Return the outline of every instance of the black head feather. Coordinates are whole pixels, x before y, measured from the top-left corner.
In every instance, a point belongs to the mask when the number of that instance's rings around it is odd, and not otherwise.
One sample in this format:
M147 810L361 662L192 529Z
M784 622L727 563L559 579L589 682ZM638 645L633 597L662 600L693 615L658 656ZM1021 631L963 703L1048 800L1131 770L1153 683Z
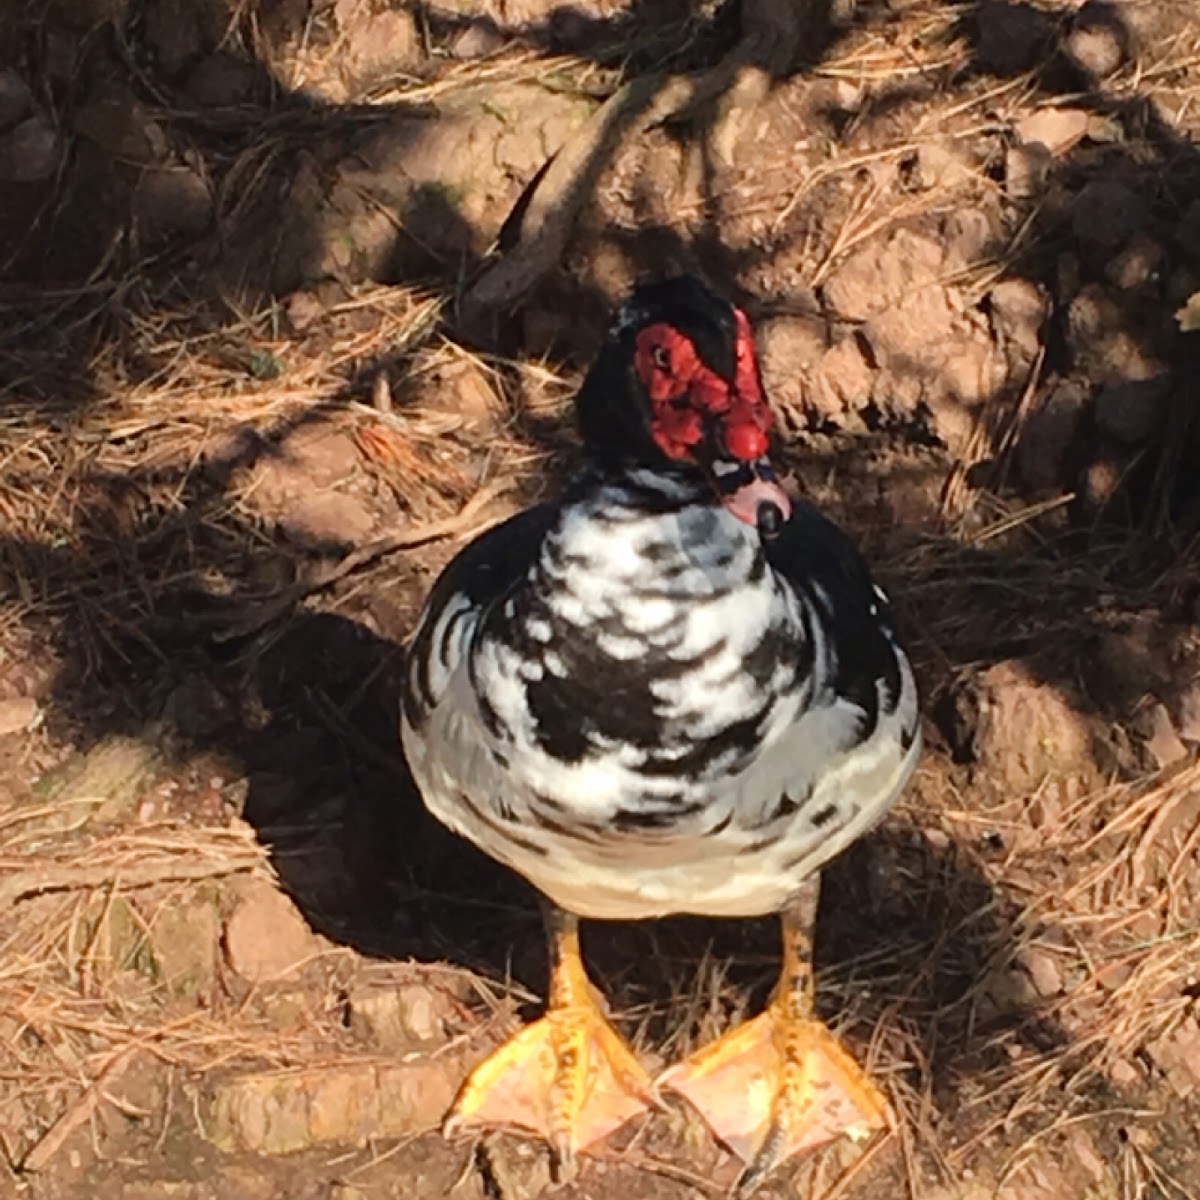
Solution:
M690 339L704 363L723 378L733 381L735 368L737 329L733 306L692 275L684 275L639 284L618 313L603 346L585 380L576 399L577 422L587 450L594 458L661 466L670 462L650 434L651 405L634 366L634 346L639 331L658 323L668 324Z

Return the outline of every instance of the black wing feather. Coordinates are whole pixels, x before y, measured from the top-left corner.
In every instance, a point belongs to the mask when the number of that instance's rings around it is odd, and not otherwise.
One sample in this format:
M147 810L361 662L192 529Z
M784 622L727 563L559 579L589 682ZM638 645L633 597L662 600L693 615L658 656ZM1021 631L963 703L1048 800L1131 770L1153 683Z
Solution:
M413 728L420 728L429 710L437 702L430 685L430 665L439 648L434 645L434 634L441 613L456 597L465 596L474 610L481 614L498 602L525 576L537 559L542 541L559 511L558 504L545 503L519 513L483 533L466 546L443 571L427 599L423 619L409 651L405 670L402 703L405 717Z
M868 731L877 723L880 701L889 712L899 696L901 681L895 646L892 616L884 594L876 588L861 554L846 534L808 503L798 502L779 536L763 543L771 567L802 595L818 615L826 636L832 641L837 665L834 686L837 693L864 709Z

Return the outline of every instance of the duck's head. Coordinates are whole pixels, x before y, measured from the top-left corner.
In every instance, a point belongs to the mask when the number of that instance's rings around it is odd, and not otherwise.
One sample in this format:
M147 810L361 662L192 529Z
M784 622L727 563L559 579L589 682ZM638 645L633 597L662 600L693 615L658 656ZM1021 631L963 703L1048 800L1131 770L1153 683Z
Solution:
M618 313L604 345L577 398L577 414L586 449L593 458L610 463L696 471L709 481L717 497L734 515L768 535L776 531L791 513L791 500L776 479L768 458L773 414L765 396L751 326L744 312L689 275L639 285Z

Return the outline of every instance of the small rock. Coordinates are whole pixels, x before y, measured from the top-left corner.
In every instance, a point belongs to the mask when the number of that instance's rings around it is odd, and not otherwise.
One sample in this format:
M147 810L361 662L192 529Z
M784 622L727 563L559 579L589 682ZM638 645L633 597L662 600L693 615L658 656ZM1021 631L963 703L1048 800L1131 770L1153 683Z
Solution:
M20 696L0 701L0 736L26 731L34 726L39 714L39 705L33 697Z
M162 70L169 76L174 77L195 57L205 49L205 40L199 7L193 0L146 0L143 19L146 40Z
M975 7L970 28L977 64L983 70L1007 77L1019 74L1037 65L1054 36L1054 27L1047 15L1029 5L1008 0L981 0Z
M977 174L976 165L967 150L956 140L947 139L922 143L917 149L917 164L921 185L926 188L955 188L975 178Z
M157 912L150 933L156 963L164 985L178 995L206 996L215 982L220 925L215 903L210 899L195 897L173 905L164 906Z
M1145 717L1149 732L1145 743L1147 749L1160 768L1165 768L1188 757L1188 750L1177 734L1165 704L1155 703Z
M1115 73L1126 61L1129 53L1128 38L1120 19L1107 1L1089 0L1077 14L1075 26L1067 36L1064 49L1067 60L1098 82Z
M961 206L956 208L939 223L938 241L944 252L947 268L953 270L971 267L991 258L996 248L996 226L992 215L984 208L977 206Z
M1040 349L1043 329L1049 312L1049 305L1046 297L1038 286L1027 280L1012 279L999 282L987 296L994 330L1002 336L1006 345L1018 348L1021 361L1031 363Z
M1142 1082L1143 1077L1141 1071L1133 1064L1125 1059L1119 1059L1110 1066L1107 1073L1110 1080L1115 1086L1123 1090L1128 1090L1138 1087Z
M296 484L301 491L335 486L355 476L360 471L361 457L353 436L337 426L320 421L316 421L296 428L279 446L281 464L290 476L287 485Z
M1140 289L1156 282L1164 262L1165 255L1162 247L1143 233L1137 233L1128 245L1105 266L1105 275L1112 284L1125 291Z
M444 1032L444 1024L440 1010L443 1006L439 1004L436 994L423 985L415 984L397 989L401 1024L418 1040L429 1041L441 1037Z
M457 410L467 428L476 432L486 432L499 433L499 425L508 416L503 402L486 373L473 363L465 361L451 374L449 383L457 398Z
M862 321L894 305L916 288L938 282L945 265L946 252L942 240L913 230L899 229L883 241L874 241L852 254L834 273L823 288L825 302L833 313L846 321Z
M318 297L311 291L297 291L288 296L284 302L288 321L294 331L298 333L303 332L324 316L325 308Z
M157 749L148 742L133 738L116 736L104 739L41 778L33 787L35 799L49 811L35 822L41 830L67 832L88 824L116 821L136 811L143 795L153 782L161 763Z
M289 897L267 880L252 880L242 886L240 902L226 925L224 936L225 953L232 969L249 982L256 983L280 979L301 967L319 951L320 943Z
M550 1157L545 1146L524 1138L498 1133L484 1138L480 1146L482 1171L488 1183L488 1193L505 1197L536 1197L544 1195L551 1188L552 1180Z
M353 496L333 491L294 498L290 508L279 517L279 528L287 538L308 550L320 552L346 549L360 544L370 536L375 526L375 519L363 502Z
M350 87L360 87L412 69L420 60L420 42L414 17L405 9L387 9L373 13L368 6L360 12L357 0L337 0L335 5L340 25L348 36L343 62L343 69ZM347 27L342 21L342 9L354 8Z
M342 1142L361 1145L369 1139L374 1117L372 1097L362 1086L365 1072L348 1070L311 1073L304 1083L308 1103L307 1142L310 1146Z
M1063 975L1056 956L1046 950L1036 947L1029 947L1020 956L1020 964L1028 975L1037 994L1044 998L1051 998L1062 993L1064 989Z
M54 175L60 160L60 144L55 130L43 116L35 115L15 126L0 141L0 180L16 183L31 183L44 181Z
M1081 487L1081 498L1086 512L1093 514L1099 513L1116 497L1128 466L1128 460L1109 449L1097 455L1084 469Z
M308 1097L299 1074L274 1078L257 1076L246 1077L218 1087L204 1132L220 1149L230 1152L241 1150L269 1154L286 1154L301 1151L310 1145L308 1133Z
M1052 154L1039 143L1029 145L1016 145L1008 147L1005 157L1005 184L1008 194L1015 199L1026 199L1039 194L1045 185L1052 160Z
M1030 415L1021 431L1015 451L1017 467L1026 486L1035 491L1051 491L1068 487L1067 464L1069 453L1076 440L1089 399L1089 390L1077 381L1065 380L1057 382Z
M387 1051L395 1051L407 1048L410 1044L410 1039L401 1019L400 1005L396 990L387 988L366 987L352 992L348 1000L349 1025L352 1033L363 1041Z
M1116 180L1092 179L1077 195L1072 206L1072 229L1075 236L1082 242L1105 249L1115 249L1140 230L1146 221L1147 211L1145 200L1124 184Z
M1166 365L1144 349L1135 333L1127 327L1127 315L1100 284L1089 284L1082 288L1070 303L1067 316L1066 340L1075 366L1093 380L1100 383L1113 383L1132 380L1148 381L1165 374Z
M1015 126L1015 133L1022 146L1041 146L1052 156L1058 157L1070 151L1086 136L1088 125L1088 114L1084 110L1065 108L1043 108L1021 119Z
M861 108L865 95L863 85L855 80L839 77L833 80L829 81L830 97L833 107L845 114L857 113Z
M496 53L505 47L509 38L498 29L490 18L482 17L473 21L454 38L450 45L450 53L458 59L469 60L484 58Z
M947 854L953 845L953 841L949 834L941 829L928 829L923 831L926 844L933 855L940 856Z
M11 68L0 68L0 132L7 130L30 113L33 103L32 94L26 81L17 71Z
M178 237L196 237L204 232L212 220L213 202L208 187L198 173L187 167L150 168L141 174L134 196L133 208L140 235L150 246Z
M280 531L306 549L321 552L354 546L371 535L376 519L352 485L364 477L358 447L352 434L328 422L317 421L294 430L271 454L262 454L254 465L248 488L249 503L279 524Z
M420 365L414 365L414 373L420 373L420 377L405 405L454 415L461 420L463 428L478 435L496 436L507 417L505 406L486 371L469 356L435 363L423 373Z
M1103 433L1126 446L1139 446L1150 440L1160 427L1165 417L1166 405L1173 384L1169 375L1150 379L1111 383L1101 388L1094 401L1094 415L1097 427Z
M368 1193L350 1184L334 1182L331 1187L329 1195L330 1200L370 1200Z
M454 1056L440 1054L436 1057L417 1056L393 1067L377 1069L379 1112L379 1122L382 1136L401 1136L407 1132L425 1131L437 1123L454 1098L464 1073L464 1063Z
M1179 737L1185 741L1194 745L1200 742L1200 681L1187 686L1179 693L1176 704L1177 730Z
M351 1063L300 1071L244 1075L218 1085L212 1103L205 1135L222 1150L285 1155L317 1145L339 1144L361 1146L374 1139L400 1137L428 1131L450 1104L463 1074L462 1060L450 1054L417 1058L384 1067L369 1063Z
M1200 1087L1200 1024L1195 1015L1190 1015L1175 1028L1147 1045L1146 1049L1149 1056L1166 1077L1168 1084L1180 1099L1186 1099Z
M1028 975L1022 970L1007 969L997 972L993 975L987 988L986 993L999 1014L1006 1014L1036 1006L1038 999L1038 994Z
M384 1050L397 1051L411 1048L414 1042L430 1042L442 1036L445 1029L443 1013L445 1006L434 992L419 983L395 987L368 986L354 991L349 998L348 1004L351 1030L358 1036Z

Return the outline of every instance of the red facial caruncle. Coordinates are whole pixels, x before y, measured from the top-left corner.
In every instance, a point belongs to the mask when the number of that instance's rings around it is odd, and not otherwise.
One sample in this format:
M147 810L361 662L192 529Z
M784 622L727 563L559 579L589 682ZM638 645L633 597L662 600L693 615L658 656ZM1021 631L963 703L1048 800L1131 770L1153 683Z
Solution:
M769 443L767 436L773 417L763 392L750 324L745 314L736 308L735 378L732 386L703 362L689 338L667 323L652 324L637 333L634 366L647 391L652 405L651 434L666 456L676 460L689 459L704 438L706 418L716 418L723 450L733 459L750 462L765 456Z

